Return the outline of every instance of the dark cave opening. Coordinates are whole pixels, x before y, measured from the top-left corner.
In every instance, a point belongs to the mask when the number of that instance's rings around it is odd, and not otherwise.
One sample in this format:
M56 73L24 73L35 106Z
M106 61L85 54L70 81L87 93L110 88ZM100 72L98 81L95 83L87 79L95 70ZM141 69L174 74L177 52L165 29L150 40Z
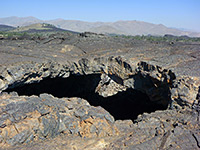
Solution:
M149 113L153 112L157 110L163 110L167 108L154 102L149 99L148 95L140 91L132 89L128 89L123 92L119 92L115 95L107 97L106 98L101 96L97 93L95 93L95 89L100 81L100 74L93 74L91 75L71 75L67 78L63 78L59 77L53 78L48 77L37 83L26 84L12 88L8 88L5 92L10 92L14 91L18 93L18 95L24 95L28 96L35 95L39 95L43 93L47 93L59 98L66 97L78 97L86 99L92 106L101 106L106 110L117 120L124 120L128 119L135 120L139 114L143 114L145 112Z

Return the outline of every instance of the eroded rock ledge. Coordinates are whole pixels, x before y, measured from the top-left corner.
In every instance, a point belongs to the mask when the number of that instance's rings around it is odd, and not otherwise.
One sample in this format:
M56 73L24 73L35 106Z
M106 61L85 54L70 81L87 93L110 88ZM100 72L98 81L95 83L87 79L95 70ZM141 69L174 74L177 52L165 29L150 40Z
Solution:
M97 74L101 74L101 81L96 89L96 92L105 97L113 95L128 88L138 89L144 92L149 96L152 101L158 101L164 105L168 105L169 99L181 105L192 104L195 99L198 92L198 79L194 77L176 76L171 70L163 69L161 67L149 64L145 62L129 62L128 60L124 60L120 57L110 57L108 58L94 58L93 60L89 60L84 58L76 62L69 62L65 64L59 64L55 62L48 62L40 63L32 62L24 64L16 64L5 68L1 70L0 81L0 92L6 89L16 87L25 84L29 84L34 82L38 82L42 80L47 77L53 78L58 77L66 78L73 74L80 75Z
M181 138L179 134L179 130L183 136L191 137L189 141L194 143L194 147L198 147L198 141L194 140L199 136L199 126L197 120L198 112L192 111L191 106L196 99L199 86L198 79L191 77L176 76L172 71L144 62L132 62L119 57L110 57L108 58L96 58L89 60L84 58L80 60L64 64L60 64L56 62L45 62L39 63L31 62L24 64L17 64L6 67L1 70L0 79L0 92L8 90L28 84L36 83L46 78L67 78L74 75L76 76L99 75L100 79L97 83L94 92L103 97L109 97L130 89L134 89L142 92L148 95L149 99L154 103L162 106L168 108L168 110L158 111L154 113L141 115L136 119L134 125L131 120L117 121L105 110L101 107L95 107L90 105L86 100L79 98L56 98L47 94L42 94L39 96L20 96L16 93L1 93L0 111L1 109L0 124L1 129L0 138L1 146L17 145L45 139L51 137L55 137L60 134L80 136L84 138L99 137L103 138L109 136L111 137L104 148L112 149L117 148L128 148L147 147L150 141L155 148L165 148L181 146L187 146L185 141L177 140L177 138ZM117 140L111 136L119 137Z

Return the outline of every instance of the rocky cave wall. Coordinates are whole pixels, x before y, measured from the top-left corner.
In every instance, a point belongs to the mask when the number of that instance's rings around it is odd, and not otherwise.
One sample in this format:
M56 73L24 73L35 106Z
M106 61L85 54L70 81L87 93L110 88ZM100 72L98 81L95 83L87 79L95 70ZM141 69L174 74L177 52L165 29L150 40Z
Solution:
M145 62L140 62L136 64L132 64L129 62L124 60L120 57L111 57L107 58L94 58L93 60L89 60L84 58L76 62L68 62L65 64L61 64L54 62L48 62L38 63L32 62L25 64L19 64L7 67L1 70L0 81L0 92L5 90L22 85L31 83L38 82L48 77L53 78L58 77L67 78L71 75L78 75L101 74L101 78L96 88L95 92L104 97L112 96L120 92L125 91L130 88L140 91L147 94L151 101L153 101L164 106L168 105L170 108L174 105L178 104L178 106L191 105L195 99L198 91L198 87L195 83L195 80L188 77L177 77L173 72L169 70L163 69L161 67L148 64Z
M174 132L164 130L171 130L171 126L175 128L179 124L187 125L182 121L185 117L176 118L173 113L178 113L174 111L178 107L190 106L195 99L198 91L198 87L193 79L188 77L177 77L174 73L169 70L163 69L160 67L148 64L146 62L132 63L119 57L110 57L108 58L95 58L94 60L82 59L76 62L69 62L65 64L61 64L54 62L48 62L38 63L32 62L24 64L16 64L5 68L1 70L0 81L0 97L1 101L0 106L1 113L0 114L0 144L17 145L24 143L28 143L32 141L45 139L49 137L54 137L62 133L69 135L76 135L82 137L101 137L126 134L125 130L132 130L132 123L126 119L130 119L134 120L138 117L137 121L137 132L143 132L145 126L148 134L151 127L154 134L147 135L143 133L145 139L160 135L164 135L169 132L172 134ZM146 104L151 104L146 107L157 106L154 110L142 110L139 114L146 112L151 112L156 110L169 108L173 110L169 111L170 115L164 115L167 111L159 111L151 114L156 116L152 119L151 117L146 125L138 120L146 120L141 115L129 116L125 112L124 118L112 110L117 110L121 105L120 101L117 106L115 99L120 98L136 97L135 101L146 100L134 105L140 105L139 110ZM69 80L68 84L73 81L84 84L86 80L87 83L84 88L78 88L81 98L57 98L47 94L41 94L42 90L38 90L37 85L46 84L44 88L52 86L47 84L55 80L57 84L59 79L61 83L65 80ZM15 93L8 94L1 91L11 91L14 89L23 95L24 89L28 90L26 94L30 95L35 94L39 96L19 96ZM159 114L162 114L166 117L165 127L162 126L162 121L158 121ZM94 106L98 106L101 101L108 101L101 107L94 107L88 104L92 102ZM126 109L133 106L129 102L134 103L130 98L125 105ZM95 98L87 98L88 92L94 94ZM78 93L73 93L74 88L69 93L72 97ZM189 115L185 120L196 120ZM29 90L36 86L36 91ZM99 99L95 97L101 97L100 101L93 101ZM123 122L115 119L125 119ZM84 97L84 89L87 93ZM63 94L55 96L63 97ZM71 86L76 83L70 83ZM88 102L82 98L89 100ZM149 124L157 124L151 126ZM87 80L82 79L87 77ZM27 86L31 86L29 89ZM139 128L141 125L141 131ZM142 136L140 134L138 138Z
M82 98L86 100L93 106L101 106L106 110L113 116L115 120L124 120L128 119L135 120L139 114L143 114L145 112L151 113L157 110L162 110L167 109L167 105L157 104L156 101L151 101L148 96L148 95L140 91L130 88L124 90L126 91L121 91L116 94L109 96L104 97L98 93L99 88L102 83L101 79L103 75L97 74L93 74L89 75L71 75L67 78L55 77L57 78L46 78L39 82L40 83L35 83L22 85L18 87L8 89L5 91L9 93L12 92L17 92L21 96L30 96L35 95L40 96L40 94L47 93L59 98L68 97L68 98L73 97L77 97Z

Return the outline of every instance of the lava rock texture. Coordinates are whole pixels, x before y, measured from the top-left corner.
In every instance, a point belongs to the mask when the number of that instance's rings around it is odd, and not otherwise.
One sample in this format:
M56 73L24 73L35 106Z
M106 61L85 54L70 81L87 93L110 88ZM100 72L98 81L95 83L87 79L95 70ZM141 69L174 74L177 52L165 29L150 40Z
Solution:
M70 33L66 34L57 34L39 39L32 38L12 39L0 39L0 145L2 149L110 149L200 149L200 143L200 54L200 43L189 43L175 42L172 44L165 42L158 42L140 41L132 39L127 39L119 37L109 37L102 35L89 33L75 34ZM15 92L11 92L13 89L22 87L27 84L38 83L46 79L57 78L69 78L72 76L86 76L89 75L99 75L98 81L95 77L89 81L95 84L89 84L95 93L102 97L108 98L132 89L139 91L146 94L153 105L157 105L165 109L158 108L155 112L140 114L135 120L116 120L110 113L100 106L96 106L100 103L95 97L91 98L93 103L97 102L97 105L93 106L85 99L78 97L67 97L59 98L55 97L49 93L40 93L40 95L22 96ZM76 90L83 93L84 89L90 89L90 87L81 87ZM142 107L138 105L138 110ZM130 101L131 97L126 99Z

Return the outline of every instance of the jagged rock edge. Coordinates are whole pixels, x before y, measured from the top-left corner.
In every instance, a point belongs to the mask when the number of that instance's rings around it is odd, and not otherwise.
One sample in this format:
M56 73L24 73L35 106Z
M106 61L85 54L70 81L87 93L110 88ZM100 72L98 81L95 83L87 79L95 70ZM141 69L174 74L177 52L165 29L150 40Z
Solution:
M67 62L67 64L59 64L56 62L50 61L42 63L31 62L24 64L17 64L11 65L2 71L0 75L0 93L9 87L15 87L19 85L29 83L38 82L44 78L49 77L53 78L58 77L66 78L70 76L70 74L77 74L81 75L94 74L112 74L121 78L125 83L133 76L139 73L145 76L147 75L154 79L159 81L164 82L169 85L170 92L171 96L170 103L171 106L177 103L182 106L185 105L191 105L195 99L198 92L198 85L190 84L186 81L190 81L190 83L194 83L193 79L189 77L177 77L171 70L163 69L161 67L149 64L143 61L133 64L135 65L130 65L129 61L124 60L119 56L117 57L111 57L105 58L101 57L90 60L83 58L75 62ZM135 88L131 85L124 85L128 88Z
M70 74L77 74L82 75L103 73L108 74L113 74L119 77L125 81L129 79L134 75L138 73L145 75L149 75L150 77L159 81L168 83L169 85L171 96L171 105L177 103L182 106L185 105L191 105L195 99L198 92L198 85L191 84L187 84L187 81L193 82L190 77L177 77L171 70L163 69L158 66L152 65L142 61L134 64L135 65L129 65L128 61L124 60L120 57L112 57L104 58L101 57L97 58L92 59L94 60L89 60L85 58L80 59L76 62L69 62L63 65L51 61L39 64L35 62L31 62L26 64L17 64L8 67L1 73L0 78L0 94L4 90L9 87L15 87L21 84L28 83L38 82L44 78L49 77L53 78L56 77L61 77L66 78L70 76ZM131 88L130 84L126 87Z

